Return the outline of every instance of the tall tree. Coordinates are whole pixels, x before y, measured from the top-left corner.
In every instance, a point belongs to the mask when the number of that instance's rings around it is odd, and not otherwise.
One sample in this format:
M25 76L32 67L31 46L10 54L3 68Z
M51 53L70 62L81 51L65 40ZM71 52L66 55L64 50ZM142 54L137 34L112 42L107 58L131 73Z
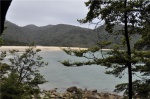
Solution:
M127 0L96 0L90 0L84 4L89 8L89 10L86 17L84 19L78 20L81 23L87 23L87 22L91 23L95 19L99 19L100 21L96 23L98 24L103 21L106 26L106 31L111 35L121 35L122 41L123 42L118 45L111 51L105 56L102 56L102 58L98 58L93 55L93 61L89 61L84 63L78 63L78 65L75 63L72 64L77 66L89 64L99 64L107 67L108 68L112 68L112 71L108 71L105 73L112 74L118 77L122 77L122 75L126 69L127 67L128 71L128 85L127 83L121 84L116 86L116 91L124 91L125 94L129 93L128 94L128 99L132 99L133 96L136 97L138 93L139 97L144 97L146 96L141 96L144 95L140 93L139 88L143 88L142 92L147 92L147 97L149 97L150 90L148 89L145 90L143 86L147 85L147 82L149 82L149 78L147 78L142 82L143 79L150 74L149 69L149 65L150 55L149 51L144 52L142 51L137 51L140 48L144 48L142 47L148 48L150 44L149 41L149 34L150 10L150 4L149 0L133 0L135 1ZM67 50L63 50L66 52L71 55L72 55L80 56L88 58L87 57L84 53L89 52L93 52L99 51L99 48L103 48L105 46L111 44L108 42L97 42L98 46L97 47L93 49L89 49L85 51L72 51L73 53ZM131 48L131 46L130 42L132 38L130 37L135 34L139 34L143 36L142 37L141 40L136 43L134 47L138 49ZM142 80L137 80L132 83L132 74L138 72L140 72L139 71L145 74L142 75ZM114 31L114 29L117 24L122 24L123 26L122 30ZM73 65L66 61L62 63L64 63L68 65L68 66ZM143 63L143 65L139 65L139 63ZM123 50L119 49L123 48ZM134 87L134 91L132 90ZM142 46L140 45L145 44ZM128 89L125 88L128 87ZM139 86L141 87L136 87Z

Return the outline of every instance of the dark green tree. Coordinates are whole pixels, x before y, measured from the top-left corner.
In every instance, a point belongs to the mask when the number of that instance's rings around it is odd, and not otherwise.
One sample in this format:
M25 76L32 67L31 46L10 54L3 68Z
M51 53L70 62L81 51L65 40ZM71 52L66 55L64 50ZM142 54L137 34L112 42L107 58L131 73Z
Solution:
M94 53L98 51L102 52L102 48L103 48L111 43L108 38L106 41L102 41L98 42L96 47L94 48L82 51L77 51L63 50L68 54L86 58L91 59L87 62L85 62L77 63L81 65L79 66L86 65L96 64L100 65L108 67L106 68L111 68L111 70L105 72L108 74L112 74L116 76L117 77L122 77L123 74L126 69L128 72L128 83L120 84L116 86L116 90L114 91L124 91L124 95L130 99L132 99L132 97L139 97L145 99L150 97L150 86L149 84L150 80L149 75L150 77L150 54L149 50L150 42L150 4L149 0L133 0L135 1L127 0L95 0L90 0L87 2L85 2L85 4L89 9L87 15L84 19L78 20L81 23L93 23L94 18L95 19L99 19L99 23L98 21L96 25L97 25L103 21L106 26L106 30L109 34L110 35L118 35L122 39L120 44L115 45L115 47L109 52L105 55L102 55L102 58L100 58L96 57ZM141 39L136 43L135 42L134 47L131 47L131 40L132 40L131 36L137 34L141 35ZM135 75L140 72L140 80L137 80L133 81L132 78L133 73ZM122 29L115 31L114 29L116 25L117 25L120 24L124 27ZM75 67L76 63L70 63L68 61L62 62L70 66L74 65ZM87 57L85 53L92 53L92 57ZM144 49L148 49L145 51L140 51Z
M42 67L45 65L47 65L47 63L43 62L41 56L37 54L40 50L38 49L34 49L34 47L30 47L23 53L22 53L16 50L12 50L8 52L1 52L1 56L0 58L1 60L0 65L1 83L0 81L1 87L1 97L4 98L4 97L8 99L30 99L33 97L37 99L39 97L38 95L40 92L38 85L41 84L45 83L46 81L43 77L39 72L37 68ZM10 57L9 60L5 59L6 56L9 56L6 54L9 54Z
M29 88L31 91L31 88L26 84L18 84L18 81L17 83L19 76L15 73L10 73L7 78L3 79L1 83L1 98L4 99L27 99L31 98L31 93L29 92Z

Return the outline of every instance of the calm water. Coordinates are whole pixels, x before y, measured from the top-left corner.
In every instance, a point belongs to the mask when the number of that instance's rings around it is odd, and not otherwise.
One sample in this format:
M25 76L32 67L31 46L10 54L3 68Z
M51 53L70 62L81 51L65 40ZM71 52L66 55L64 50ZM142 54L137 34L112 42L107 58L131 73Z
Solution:
M49 62L49 65L44 67L40 68L40 72L45 78L48 82L39 86L43 89L51 89L58 88L58 91L63 91L67 88L71 86L76 86L80 88L97 89L98 91L102 91L113 92L114 89L116 84L123 83L127 82L127 75L122 78L123 79L116 78L112 75L108 75L104 73L106 71L105 67L100 66L96 65L88 66L89 65L78 67L66 67L62 65L59 61L64 60L84 61L86 61L86 59L68 55L64 52L62 50L58 51L47 50L45 51L41 51L40 54L44 59L45 62ZM102 56L97 56L100 57Z

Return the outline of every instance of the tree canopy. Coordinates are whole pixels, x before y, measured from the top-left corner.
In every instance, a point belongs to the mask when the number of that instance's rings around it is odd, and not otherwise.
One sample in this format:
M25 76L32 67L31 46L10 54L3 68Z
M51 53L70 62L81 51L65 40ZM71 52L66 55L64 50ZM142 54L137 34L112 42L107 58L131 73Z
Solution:
M128 75L129 83L125 83L117 85L115 91L118 92L124 91L124 96L130 98L128 99L132 99L132 97L139 97L144 99L148 99L150 96L150 84L149 86L150 80L150 53L149 49L150 43L150 23L149 25L150 19L150 4L149 0L119 0L90 0L87 2L85 2L86 8L87 6L89 10L86 17L83 19L77 20L81 23L93 23L93 20L97 19L100 21L96 23L97 27L102 21L106 26L106 30L108 31L109 35L113 34L118 35L123 35L119 37L122 39L120 44L114 46L107 54L103 55L103 52L102 54L102 58L100 58L96 57L94 53L99 51L102 52L102 48L103 48L111 43L108 38L104 41L98 41L96 47L83 51L77 51L63 50L68 54L86 58L91 59L87 62L78 62L78 64L74 63L69 63L68 61L62 62L65 66L66 63L68 66L75 66L90 65L95 64L103 66L110 68L106 73L115 75L117 77L122 77L126 71L128 71ZM131 46L130 42L132 38L130 37L135 34L140 34L141 38L135 43L133 48L131 48ZM114 31L114 27L118 24L122 24L124 27L120 30ZM132 75L136 75L139 74L140 72L140 78L133 81L132 76ZM92 57L87 57L85 53L92 53ZM121 48L125 48L122 51ZM145 51L142 50L147 50Z

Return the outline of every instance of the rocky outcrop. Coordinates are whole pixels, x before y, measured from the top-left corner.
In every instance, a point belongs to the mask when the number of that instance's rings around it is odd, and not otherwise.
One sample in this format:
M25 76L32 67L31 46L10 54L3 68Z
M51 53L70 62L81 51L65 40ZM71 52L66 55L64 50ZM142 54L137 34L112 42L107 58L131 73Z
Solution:
M74 86L69 88L65 91L67 92L61 93L57 92L56 89L47 91L45 90L43 90L42 95L43 95L43 99L46 99L44 98L49 99L122 99L122 96L116 95L117 94L105 93L99 92L96 90L86 90L88 89L83 90L80 88L76 88L78 87Z

